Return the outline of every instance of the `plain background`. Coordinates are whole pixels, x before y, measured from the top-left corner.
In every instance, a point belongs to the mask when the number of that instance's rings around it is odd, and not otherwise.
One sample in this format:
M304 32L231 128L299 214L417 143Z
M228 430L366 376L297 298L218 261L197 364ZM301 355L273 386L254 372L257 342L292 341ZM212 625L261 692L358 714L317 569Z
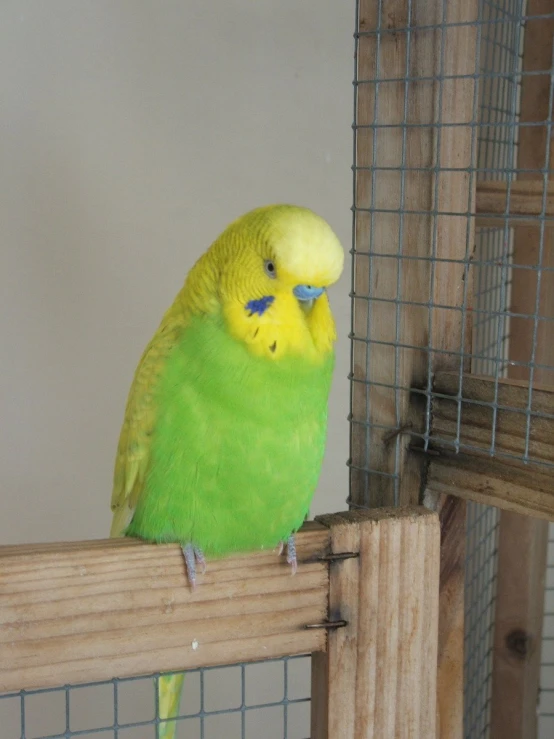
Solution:
M193 263L230 220L254 206L274 202L291 202L312 207L330 222L349 251L351 235L352 100L354 4L324 0L163 0L49 0L45 2L3 0L0 6L0 89L2 104L0 143L0 332L2 344L0 371L0 540L2 544L106 537L113 461L128 388L141 353ZM345 274L330 295L339 330L337 366L330 404L330 427L327 455L312 513L344 509L347 490L350 281L348 253ZM51 701L37 709L37 734L50 728Z
M353 32L353 3L287 0L217 0L213 2L120 0L4 2L0 6L0 79L2 102L0 157L0 245L1 396L0 469L2 489L1 542L6 543L103 537L108 531L113 460L129 385L138 359L192 264L231 219L255 206L273 202L292 202L312 207L331 223L348 251L351 237L351 196ZM340 509L347 495L349 276L348 255L343 279L330 293L340 335L326 462L313 511Z

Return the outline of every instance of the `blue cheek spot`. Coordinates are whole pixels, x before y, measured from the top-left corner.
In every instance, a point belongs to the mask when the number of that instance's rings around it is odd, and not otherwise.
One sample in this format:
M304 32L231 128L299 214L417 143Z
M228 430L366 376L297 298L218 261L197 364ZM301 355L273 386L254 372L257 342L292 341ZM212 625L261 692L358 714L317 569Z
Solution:
M250 315L258 314L259 316L263 315L270 305L274 302L275 298L274 296L263 296L262 298L255 300L251 300L246 304L245 309L250 312Z

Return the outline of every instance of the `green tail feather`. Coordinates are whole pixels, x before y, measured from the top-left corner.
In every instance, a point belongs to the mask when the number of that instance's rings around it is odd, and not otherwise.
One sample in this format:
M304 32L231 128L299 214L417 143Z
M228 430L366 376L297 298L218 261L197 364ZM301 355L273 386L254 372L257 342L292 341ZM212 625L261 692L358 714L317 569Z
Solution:
M184 678L184 674L173 674L159 677L158 688L159 716L160 720L158 727L157 739L175 739L177 721L168 719L174 719L178 714Z

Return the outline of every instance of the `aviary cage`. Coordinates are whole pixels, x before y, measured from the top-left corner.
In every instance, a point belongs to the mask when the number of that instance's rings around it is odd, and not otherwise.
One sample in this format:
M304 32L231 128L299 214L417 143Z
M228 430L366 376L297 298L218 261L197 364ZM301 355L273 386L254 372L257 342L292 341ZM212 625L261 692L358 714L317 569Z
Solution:
M299 573L292 579L272 554L258 554L246 568L240 557L214 563L195 595L182 586L182 565L178 547L154 547L127 540L0 548L0 733L2 739L155 738L159 721L153 686L160 671L188 670L178 729L181 737L300 737L346 739L409 737L518 739L552 735L554 681L547 682L554 661L551 592L544 600L548 519L554 519L554 198L550 184L553 83L554 3L550 0L359 0L356 10L352 312L350 511L307 524L299 539ZM213 680L228 681L228 705L211 700ZM54 725L44 726L44 701L57 704Z

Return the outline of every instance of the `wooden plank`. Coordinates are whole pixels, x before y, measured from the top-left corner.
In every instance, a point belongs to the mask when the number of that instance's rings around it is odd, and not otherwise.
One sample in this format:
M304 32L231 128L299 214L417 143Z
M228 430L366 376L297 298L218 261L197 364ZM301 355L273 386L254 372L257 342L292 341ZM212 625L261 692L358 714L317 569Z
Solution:
M476 201L477 227L503 228L506 219L510 220L510 226L530 226L537 228L540 222L537 217L542 214L544 204L545 226L550 228L554 226L554 182L547 185L546 199L543 204L544 184L541 180L515 180L510 183L500 181L478 182L476 193Z
M523 410L527 408L529 393L529 384L528 379L520 379L512 377L496 379L487 375L464 374L462 377L461 394L463 398L485 403L497 403L515 410ZM537 382L533 386L533 393L531 401L531 412L554 414L554 386ZM460 379L458 373L447 371L438 371L435 375L433 384L434 392L445 395L457 397L460 389Z
M547 552L548 526L547 522L503 510L500 518L491 705L491 739L527 739L537 735L537 706L539 691L543 610ZM539 285L536 270L527 267L554 267L554 230L545 230L541 260L541 231L536 227L517 226L514 230L511 281L511 312L533 315L537 308L540 316L554 318L554 271L542 271ZM530 381L527 365L532 361L543 366L535 369L533 382L554 385L554 322L540 321L535 332L534 322L530 319L511 317L510 323L509 359L523 364L509 366L509 377ZM542 168L553 167L554 150L550 141L550 162L546 157L549 128L545 125L519 128L517 167L537 171L519 173L518 180L532 182L535 187L543 187ZM554 32L554 18L533 19L529 18L525 25L523 72L534 72L551 69ZM523 75L521 83L520 122L548 121L551 75L547 74ZM527 0L526 16L554 12L554 0ZM536 485L537 496L543 491ZM533 339L537 345L533 354Z
M462 401L458 401L459 377L457 373L437 373L434 384L434 392L449 396L433 398L431 432L433 439L432 448L436 450L452 450L457 440L462 446L462 450L468 454L491 456L492 452L499 461L508 459L511 464L518 464L512 457L528 455L532 463L523 465L528 474L529 488L534 474L548 472L543 465L554 465L554 388L535 384L529 409L529 385L523 381L505 380L495 381L493 377L464 376L461 387Z
M438 172L438 195L435 207L439 213L455 213L460 215L442 215L437 218L437 257L450 261L437 261L432 276L432 298L434 304L449 307L433 309L430 342L434 349L453 352L465 351L465 355L437 353L433 355L430 370L434 373L447 370L454 371L468 370L472 330L469 317L464 323L464 314L459 307L469 308L472 300L467 298L471 288L469 264L475 240L475 221L461 214L474 211L475 191L469 173L477 153L473 148L473 128L466 124L475 119L475 80L471 77L476 71L477 29L475 25L462 25L478 20L478 1L466 2L438 3L445 23L454 24L443 32L444 53L444 71L439 64L436 71L448 75L469 75L465 78L456 77L440 83L437 104L440 109L441 122L449 125L437 131L438 165L444 169L467 167L467 171ZM442 739L463 739L464 631L464 581L466 526L466 504L462 499L438 496L441 527L441 580L439 624L438 681L438 736Z
M554 520L554 490L552 482L552 470L547 466L554 464L554 388L536 385L531 400L529 426L526 412L529 398L528 381L507 379L497 381L492 377L463 375L461 386L458 373L440 371L435 377L434 392L445 397L435 397L432 404L431 451L438 455L431 457L426 480L426 494L448 494L511 511ZM527 463L513 459L512 455L524 455L527 429L530 435L529 452L532 461ZM461 453L455 453L453 444L456 440L470 448L462 448ZM502 408L494 414L492 404L496 404ZM494 458L491 458L494 426ZM463 400L458 402L458 389Z
M540 687L542 631L548 538L548 524L544 521L504 511L501 515L498 545L498 570L497 574L491 706L491 739L531 739L538 736L537 709Z
M439 456L433 458L429 466L426 488L426 493L453 495L457 497L497 507L503 510L554 521L554 489L552 473L535 466L531 471L528 465L507 462L494 459L461 453L441 452Z
M356 694L358 621L360 617L359 591L360 585L360 562L356 557L332 565L330 573L329 596L329 619L333 621L348 620L348 626L329 632L328 650L332 644L332 654L318 653L312 655L312 712L311 739L354 738L356 729ZM318 521L329 528L331 536L331 553L350 552L360 554L360 528L352 514L320 516Z
M315 523L306 525L297 537L299 568L295 578L283 558L269 552L209 561L207 571L194 592L186 584L182 555L178 545L152 545L129 540L115 540L29 547L0 547L0 692L91 681L273 657L325 650L326 638L323 630L305 630L306 624L321 622L327 617L328 566L316 558L328 550L329 531Z
M332 565L330 579L330 618L347 620L347 627L329 632L327 654L313 658L312 721L311 739L428 739L436 733L436 671L428 668L437 660L440 529L437 515L420 506L351 512L317 519L330 527L332 552L352 551L359 554L358 558L345 560Z
M438 736L447 739L451 730L459 733L463 726L463 690L458 689L463 683L464 619L465 544L466 540L466 502L443 491L438 495L441 532L440 587L440 598L441 604L438 639L439 679L443 682L438 687ZM457 688L449 694L447 689L449 685Z
M383 302L397 296L403 301L430 302L430 262L408 258L430 257L433 235L432 219L434 180L432 171L401 171L403 159L407 167L433 167L435 157L433 119L436 90L433 81L410 85L408 106L405 112L405 86L401 83L382 84L377 88L375 82L359 83L357 95L355 234L353 319L354 323L351 449L351 500L358 505L387 505L418 503L421 460L407 454L408 435L390 436L390 430L407 422L409 387L414 383L425 384L428 368L427 352L429 308ZM358 80L374 80L379 77L403 78L408 67L410 76L433 76L436 65L437 32L433 30L418 31L415 27L437 22L440 2L436 0L428 3L413 3L409 61L406 32L362 35L358 47ZM369 0L359 0L359 30L362 34L383 27L391 31L409 25L409 0L384 0L382 4ZM414 126L405 131L398 125L405 119ZM400 210L423 211L422 215L400 214ZM395 349L395 344L415 347ZM399 212L382 212L385 208Z
M419 500L424 463L423 456L409 453L410 431L425 431L424 404L415 415L409 412L409 387L425 387L430 371L459 369L462 349L470 348L471 328L459 307L471 305L468 264L474 241L474 199L471 195L470 172L476 152L472 149L472 127L466 125L474 119L475 68L477 27L469 24L477 19L477 1L410 3L406 0L361 0L359 7L359 33L383 29L379 38L372 32L360 37L358 51L358 81L357 105L354 315L351 470L351 501L358 505L409 504ZM447 663L445 650L439 654L439 695L441 736L458 739L463 736L463 579L455 579L441 597L441 621L452 633L444 634L443 643L451 645ZM456 553L463 567L465 527L444 527L443 558ZM456 510L461 518L465 512L464 501L433 501L442 512ZM390 82L379 84L377 99L376 77L401 79L407 75L426 79L408 83ZM435 27L443 21L450 25L442 32ZM400 125L404 120L412 126L405 129ZM442 39L447 53L441 55ZM403 29L411 27L409 38Z

